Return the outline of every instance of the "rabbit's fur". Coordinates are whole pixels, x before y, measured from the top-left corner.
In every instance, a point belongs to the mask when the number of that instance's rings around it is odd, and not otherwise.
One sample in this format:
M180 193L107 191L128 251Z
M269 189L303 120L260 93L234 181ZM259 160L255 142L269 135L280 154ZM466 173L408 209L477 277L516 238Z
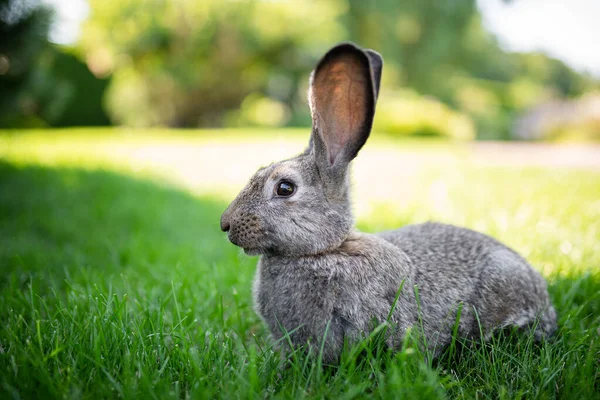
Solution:
M323 344L323 356L326 361L336 361L346 340L354 341L369 333L374 323L387 321L391 311L392 332L386 340L392 346L399 346L407 329L416 329L422 333L426 347L436 353L449 343L460 306L459 334L469 337L488 336L496 329L509 326L532 327L537 338L551 334L556 328L556 314L550 302L544 279L517 253L490 237L467 229L436 223L427 223L376 234L361 233L354 229L349 192L348 167L370 134L382 68L382 58L376 53L346 42L331 49L318 64L311 76L309 98L313 120L313 129L308 149L302 154L260 169L223 214L220 227L226 231L231 242L243 248L247 254L260 254L254 285L255 308L277 340L288 334L293 345ZM276 189L281 182L292 183L295 188L291 196L280 196Z

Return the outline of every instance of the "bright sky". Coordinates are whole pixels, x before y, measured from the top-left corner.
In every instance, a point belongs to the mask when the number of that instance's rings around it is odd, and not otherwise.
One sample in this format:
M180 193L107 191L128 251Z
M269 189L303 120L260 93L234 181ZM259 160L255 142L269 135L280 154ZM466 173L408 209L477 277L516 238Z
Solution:
M79 36L80 28L81 23L86 19L89 14L89 6L86 0L40 0L45 4L51 5L54 9L56 13L56 20L50 32L50 41L61 44L71 44L76 42Z
M525 51L540 50L551 56L562 60L577 70L591 72L596 76L600 77L600 0L514 0L507 5L498 0L478 0L479 7L482 12L486 28L496 34L505 49L516 51Z
M487 29L497 35L504 49L515 51L527 51L540 50L551 56L562 60L579 71L587 71L600 78L600 0L513 0L507 4L499 0L477 0ZM57 43L66 44L74 43L78 39L80 23L89 15L89 7L86 0L41 0L56 7L58 20L51 33L51 40Z

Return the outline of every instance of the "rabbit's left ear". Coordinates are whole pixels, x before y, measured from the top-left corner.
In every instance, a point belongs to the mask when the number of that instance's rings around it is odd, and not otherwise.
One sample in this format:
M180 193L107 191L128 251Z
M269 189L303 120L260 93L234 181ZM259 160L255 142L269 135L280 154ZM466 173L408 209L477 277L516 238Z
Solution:
M332 48L321 60L311 75L309 96L313 125L311 144L318 165L325 168L341 166L345 166L355 157L366 141L371 131L381 76L383 61L379 54L371 50L363 50L350 43L345 43Z
M366 49L365 52L369 58L371 70L372 78L375 94L375 99L376 101L379 93L383 64L383 60L380 54L375 51L370 49Z

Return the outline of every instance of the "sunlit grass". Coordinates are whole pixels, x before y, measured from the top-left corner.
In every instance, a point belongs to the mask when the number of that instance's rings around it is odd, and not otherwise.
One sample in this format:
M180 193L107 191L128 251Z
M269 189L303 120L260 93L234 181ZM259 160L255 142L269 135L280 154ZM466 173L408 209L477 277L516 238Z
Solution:
M514 341L498 337L491 347L466 348L431 365L411 348L398 353L371 352L359 357L349 352L339 368L324 368L298 357L284 368L270 346L266 330L252 310L251 284L256 258L246 257L227 241L218 228L219 215L256 166L291 155L304 147L307 131L257 133L252 131L175 132L171 131L130 132L97 130L11 134L0 134L0 317L0 396L81 398L86 397L167 398L188 397L321 397L512 398L599 398L600 380L600 175L597 171L488 166L464 160L469 151L464 145L440 142L395 141L374 136L357 160L354 188L359 227L370 232L433 219L472 227L497 237L522 253L549 279L551 295L560 315L560 330L555 340L537 347L525 337Z

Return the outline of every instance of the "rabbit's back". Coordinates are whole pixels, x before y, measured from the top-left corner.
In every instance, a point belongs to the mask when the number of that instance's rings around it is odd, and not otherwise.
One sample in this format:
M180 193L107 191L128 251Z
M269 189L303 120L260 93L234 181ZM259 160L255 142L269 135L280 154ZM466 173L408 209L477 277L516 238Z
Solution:
M379 233L378 236L399 247L410 258L413 281L418 287L425 333L430 337L438 335L437 343L443 344L447 342L450 331L439 326L441 321L447 324L454 323L456 315L454 305L463 304L459 328L462 335L478 336L482 328L484 335L489 335L494 329L509 326L527 327L536 325L536 337L550 334L556 329L556 314L549 301L545 280L519 254L489 236L464 228L438 223L425 223Z
M418 274L424 270L431 271L438 269L445 274L452 273L463 275L467 272L473 272L488 253L498 250L506 250L513 252L509 248L491 237L469 229L441 223L428 222L421 224L408 225L395 230L380 232L375 234L398 247L409 256L414 264L419 267L415 272ZM520 258L514 251L516 257Z

